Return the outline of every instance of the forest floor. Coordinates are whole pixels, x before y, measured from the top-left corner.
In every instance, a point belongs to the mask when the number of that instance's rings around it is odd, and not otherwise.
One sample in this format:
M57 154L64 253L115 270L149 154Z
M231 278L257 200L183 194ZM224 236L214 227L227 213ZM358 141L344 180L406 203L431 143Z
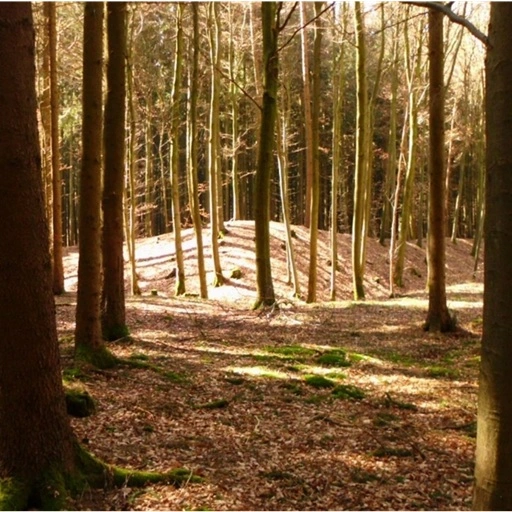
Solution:
M77 434L93 453L109 463L137 469L163 471L184 466L203 478L202 483L189 483L178 489L164 485L86 492L74 502L75 509L133 510L470 510L475 440L477 378L482 318L482 271L474 275L470 241L447 242L448 305L457 318L460 331L450 335L427 334L421 329L427 311L425 252L412 243L408 245L404 285L398 298L388 299L388 249L368 239L366 275L366 302L351 301L350 236L339 235L338 302L328 302L329 274L328 233L320 233L318 303L311 305L290 297L291 287L287 286L283 226L274 222L271 227L273 276L280 307L273 311L251 311L255 290L253 222L237 222L230 225L220 250L224 269L241 268L242 279L230 279L223 287L209 289L210 299L173 296L174 278L167 278L174 265L171 234L137 241L137 267L143 296L127 298L127 314L132 337L108 344L113 353L135 364L104 371L73 371L72 360L77 264L77 249L68 249L65 259L67 293L56 299L65 378L86 387L98 404L96 415L71 421ZM296 226L295 248L302 289L307 289L307 230ZM197 271L192 231L184 231L188 292L197 293Z

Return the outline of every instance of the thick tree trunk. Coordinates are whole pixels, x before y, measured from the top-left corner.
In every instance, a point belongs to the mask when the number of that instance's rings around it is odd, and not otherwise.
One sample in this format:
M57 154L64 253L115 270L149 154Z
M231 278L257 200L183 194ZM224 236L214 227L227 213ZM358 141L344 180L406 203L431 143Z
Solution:
M512 510L512 380L510 376L510 366L512 359L512 314L510 304L510 295L512 287L512 135L510 128L512 105L512 36L510 30L510 20L512 16L512 3L502 2L491 3L489 38L490 42L486 65L486 83L487 155L484 286L483 333L479 384L477 440L474 497L473 506L475 510Z
M9 73L0 73L0 134L0 172L2 185L0 193L0 266L2 277L0 292L0 390L0 479L15 478L20 483L17 496L7 493L6 481L0 482L0 509L37 507L44 510L59 505L59 499L53 499L54 492L61 492L52 479L56 474L73 471L73 437L66 411L62 384L52 288L51 265L48 241L48 228L45 217L37 130L34 55L34 36L30 3L5 3L0 6L0 60Z
M126 93L125 66L126 44L126 2L107 2L108 53L107 78L107 90L104 125L104 182L102 203L103 209L103 236L102 245L103 267L102 324L103 335L108 341L124 337L129 333L126 324L123 243L123 205L125 170L125 105Z

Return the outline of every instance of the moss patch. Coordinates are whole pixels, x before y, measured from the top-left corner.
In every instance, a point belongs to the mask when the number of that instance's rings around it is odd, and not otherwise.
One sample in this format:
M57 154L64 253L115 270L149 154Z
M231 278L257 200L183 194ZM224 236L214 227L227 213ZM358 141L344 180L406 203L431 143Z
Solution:
M317 364L324 366L347 367L351 365L351 361L347 357L347 353L342 350L332 350L320 355L316 359Z
M362 400L365 396L365 392L361 389L355 386L351 385L337 385L332 391L332 396L337 399Z
M331 380L322 376L313 374L311 375L305 375L304 380L307 384L315 388L331 388L335 387L335 383Z

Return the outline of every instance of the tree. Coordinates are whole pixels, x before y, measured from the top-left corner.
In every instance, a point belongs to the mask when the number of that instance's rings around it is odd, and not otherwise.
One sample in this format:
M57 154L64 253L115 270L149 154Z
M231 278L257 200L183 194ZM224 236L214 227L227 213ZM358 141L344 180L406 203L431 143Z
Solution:
M176 40L175 55L174 78L172 94L172 108L171 131L170 137L171 143L171 174L173 225L175 248L176 264L175 295L179 296L185 294L185 275L183 249L181 230L180 190L179 181L179 141L180 109L182 69L183 39L183 18L184 4L181 2L177 4L176 25Z
M193 33L192 68L188 86L189 88L188 111L188 131L187 135L188 143L188 182L190 190L189 195L197 248L198 271L200 286L200 294L201 298L208 299L202 233L202 225L200 212L198 178L197 174L198 170L197 118L198 83L199 59L200 46L199 43L199 27L198 4L193 2L190 6L192 10L193 26Z
M62 242L62 191L60 161L59 113L59 92L57 70L57 39L56 6L55 2L49 2L48 10L49 32L50 81L51 123L52 199L53 197L52 205L53 209L52 216L52 224L53 243L52 247L53 277L53 292L57 295L64 293L64 276Z
M263 96L256 177L254 207L257 297L254 308L258 308L262 306L272 306L275 302L275 296L271 272L269 224L270 220L270 180L274 164L275 127L277 115L277 96L279 67L278 52L279 16L283 3L269 2L262 2L261 6L263 41Z
M443 13L434 9L429 9L429 119L430 123L429 142L429 217L428 240L428 281L429 303L427 318L424 326L425 330L437 332L445 332L453 330L455 326L448 310L446 298L445 245L445 205L444 201L445 189L444 125L444 86L443 71L444 67L443 34Z
M512 317L509 297L512 284L512 214L511 210L512 178L512 133L509 128L512 109L512 38L509 21L512 15L512 3L491 3L486 70L486 117L487 121L486 194L486 203L484 267L484 297L483 328L478 403L478 419L474 497L474 510L511 510L512 506L512 382L510 378L510 364L512 360Z
M126 2L107 2L108 61L107 66L107 89L104 125L104 181L102 202L103 212L102 253L103 259L102 330L105 339L114 340L126 336L129 332L126 325L123 241L123 204L125 169L125 126L126 72L125 67L126 45Z
M209 6L208 21L210 47L211 81L211 95L209 116L210 130L208 141L209 185L210 217L210 232L211 248L214 271L212 286L217 287L223 285L224 281L220 259L218 237L223 226L219 219L219 213L223 207L222 203L219 204L219 181L218 176L221 172L220 157L220 121L219 116L220 94L220 72L219 68L220 62L219 44L220 40L219 27L218 3L212 1Z
M84 8L83 90L82 153L82 166L80 178L79 247L78 281L75 338L75 357L79 360L85 360L99 367L110 367L115 363L115 359L106 348L102 339L100 312L101 300L101 154L102 132L103 26L104 8L102 3L86 2Z
M48 242L48 227L45 220L37 129L34 65L34 37L30 3L3 3L0 9L0 59L10 72L0 74L0 102L3 113L0 117L0 172L2 179L0 207L0 266L3 270L3 284L0 291L0 323L3 334L0 344L0 476L0 509L26 509L30 507L29 495L38 507L49 508L55 505L53 494L56 490L57 478L72 467L73 437L66 411L60 371L60 362L52 290L51 263Z
M355 2L354 9L354 15L356 30L356 64L357 102L356 151L354 199L354 211L352 227L352 267L354 299L360 300L365 298L365 294L363 282L365 263L365 251L366 237L364 220L366 216L367 204L367 175L368 171L367 158L367 137L368 99L366 65L366 53L364 21L361 2Z
M309 206L310 234L310 256L309 263L307 303L316 302L317 268L318 236L319 209L320 197L320 157L319 126L320 110L321 78L320 68L323 30L324 30L321 15L324 2L314 1L315 14L314 35L314 53L313 78L311 116L312 139L311 150L312 156L311 193Z
M0 292L0 325L4 334L0 343L0 510L51 510L66 509L67 492L83 492L85 488L109 485L140 485L148 481L174 481L174 473L152 474L128 471L104 464L82 449L75 438L67 415L62 381L52 285L48 230L45 214L41 175L41 165L37 129L34 50L34 36L31 3L3 3L0 7L0 59L10 72L0 74L0 104L3 114L0 118L0 173L2 180L0 207L0 268L4 269L3 282Z

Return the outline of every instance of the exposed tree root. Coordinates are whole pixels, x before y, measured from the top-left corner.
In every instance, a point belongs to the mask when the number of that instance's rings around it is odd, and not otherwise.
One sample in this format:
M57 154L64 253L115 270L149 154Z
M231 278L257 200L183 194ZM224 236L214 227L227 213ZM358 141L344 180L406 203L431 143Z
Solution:
M75 470L69 474L62 471L50 470L40 478L31 482L18 478L5 478L0 480L0 510L26 510L35 508L43 510L59 510L66 509L69 497L79 494L88 488L107 488L127 486L132 487L140 487L152 483L164 483L178 487L190 483L199 483L203 479L184 468L179 468L165 473L149 472L125 469L104 463L85 450L77 443L75 447Z

